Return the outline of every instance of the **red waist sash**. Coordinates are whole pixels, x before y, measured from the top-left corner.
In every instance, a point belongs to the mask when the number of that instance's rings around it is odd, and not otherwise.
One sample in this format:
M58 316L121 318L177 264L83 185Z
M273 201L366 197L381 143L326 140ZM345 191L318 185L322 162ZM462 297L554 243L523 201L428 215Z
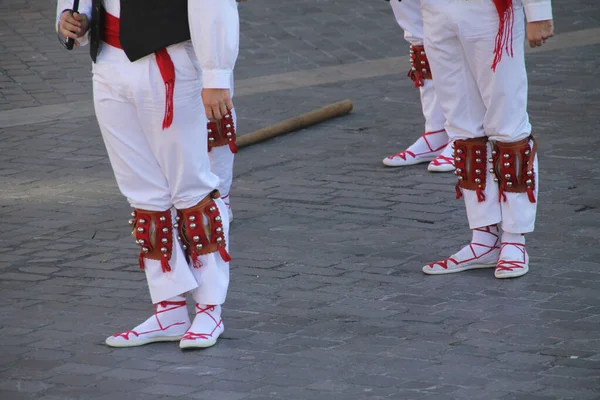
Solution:
M173 119L173 98L175 79L175 70L174 65L170 56L165 48L154 52L156 59L157 65L165 85L166 94L165 113L162 126L163 130L171 126ZM104 29L102 33L102 40L111 46L122 49L119 37L120 27L120 19L108 13L104 13L105 21Z

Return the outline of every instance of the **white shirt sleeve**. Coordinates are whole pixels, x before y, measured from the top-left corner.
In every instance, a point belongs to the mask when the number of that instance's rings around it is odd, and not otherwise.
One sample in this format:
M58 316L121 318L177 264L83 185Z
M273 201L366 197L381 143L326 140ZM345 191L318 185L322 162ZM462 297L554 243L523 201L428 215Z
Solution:
M214 88L229 89L233 78L233 72L239 49L239 17L237 4L235 0L188 0L188 15L192 44L202 72L203 88Z
M57 0L57 7L56 30L58 34L60 19L63 12L68 9L72 9L73 5L73 0ZM92 0L80 0L79 3L78 12L81 14L85 14L91 22L92 4ZM88 44L89 40L89 31L85 35L75 40L80 44L78 45L84 46Z
M523 2L528 23L529 22L533 22L553 19L552 13L552 9L551 0L523 0Z

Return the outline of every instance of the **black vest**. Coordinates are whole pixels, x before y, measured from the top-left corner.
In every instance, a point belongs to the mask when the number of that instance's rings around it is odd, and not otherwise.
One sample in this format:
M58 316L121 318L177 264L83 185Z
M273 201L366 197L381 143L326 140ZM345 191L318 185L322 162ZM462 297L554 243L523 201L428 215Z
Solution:
M120 0L120 43L129 60L133 62L168 46L190 40L190 32L188 20L188 0ZM92 0L92 16L90 38L90 52L91 58L95 62L100 49L100 45L104 24L102 0Z

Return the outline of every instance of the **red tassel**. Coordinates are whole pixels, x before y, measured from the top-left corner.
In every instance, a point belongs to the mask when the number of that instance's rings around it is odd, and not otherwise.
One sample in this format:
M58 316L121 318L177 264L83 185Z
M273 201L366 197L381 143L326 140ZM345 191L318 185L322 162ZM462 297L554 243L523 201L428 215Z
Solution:
M171 270L171 266L170 266L167 258L166 257L162 257L164 258L161 258L161 263L162 271L165 272L170 272Z
M503 186L500 186L499 189L499 202L507 202L507 197L504 190Z
M139 265L141 270L143 270L145 269L145 265L143 253L139 253L138 258Z
M484 202L485 200L485 195L482 188L481 187L477 187L476 192L478 200L478 202Z
M412 71L409 71L408 75L413 82L414 84L414 88L424 87L424 81L420 72L421 71L416 71L410 70Z
M512 0L494 0L499 16L499 25L494 52L495 56L491 68L495 73L498 63L501 61L503 53L505 49L510 56L513 57L513 51L512 47L513 35L512 29L514 24L514 12Z
M457 183L455 187L456 191L456 199L460 199L462 196L462 192L461 192L459 183Z
M225 247L219 247L219 252L222 258L225 262L229 262L232 260L231 257L227 251Z
M235 140L231 140L230 142L229 140L229 147L231 151L233 154L237 154L238 152L238 148Z
M533 189L531 188L527 188L527 192L529 201L532 203L536 203L536 201Z
M201 268L203 265L203 264L196 253L194 252L193 251L191 255L192 261L192 266L197 269Z
M157 64L165 85L166 96L165 109L165 113L162 126L163 130L168 128L171 126L173 119L173 112L174 103L173 99L175 80L175 70L174 65L170 56L166 49L162 49L155 52Z

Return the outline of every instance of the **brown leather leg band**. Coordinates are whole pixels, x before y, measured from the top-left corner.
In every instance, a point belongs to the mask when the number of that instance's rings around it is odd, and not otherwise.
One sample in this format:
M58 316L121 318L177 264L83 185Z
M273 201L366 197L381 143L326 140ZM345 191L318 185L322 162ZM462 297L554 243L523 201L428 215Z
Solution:
M408 75L414 83L414 87L416 88L424 86L424 79L432 79L432 75L427 56L425 50L424 46L420 46L410 45L410 60L411 68L409 71Z
M499 184L500 193L499 198L500 201L507 201L505 192L514 193L527 193L529 199L531 203L536 203L535 194L536 177L534 169L534 162L537 151L537 144L533 136L532 136L517 142L508 143L495 141L493 153L494 168Z
M218 208L214 200L220 197L219 190L214 190L197 204L190 208L178 210L177 222L180 238L187 256L191 258L194 267L199 268L201 264L197 256L215 252L219 252L223 260L227 262L232 260L226 249L226 244L222 222L222 218Z
M132 212L132 218L129 222L133 228L132 234L136 239L136 243L140 245L141 249L138 258L141 270L145 268L144 258L156 260L160 260L163 272L172 271L169 262L172 255L173 243L173 228L171 212L170 210L160 212L137 209Z
M462 140L455 140L454 145L454 153L455 173L458 179L456 186L457 200L462 196L461 189L471 190L476 191L479 203L485 201L485 196L484 192L486 185L486 179L487 173L486 169L487 155L487 136L481 138L477 138Z
M228 145L232 153L236 154L238 151L236 144L236 132L231 111L223 118L215 122L210 122L207 124L208 140L208 151L210 152L214 147L218 147Z

